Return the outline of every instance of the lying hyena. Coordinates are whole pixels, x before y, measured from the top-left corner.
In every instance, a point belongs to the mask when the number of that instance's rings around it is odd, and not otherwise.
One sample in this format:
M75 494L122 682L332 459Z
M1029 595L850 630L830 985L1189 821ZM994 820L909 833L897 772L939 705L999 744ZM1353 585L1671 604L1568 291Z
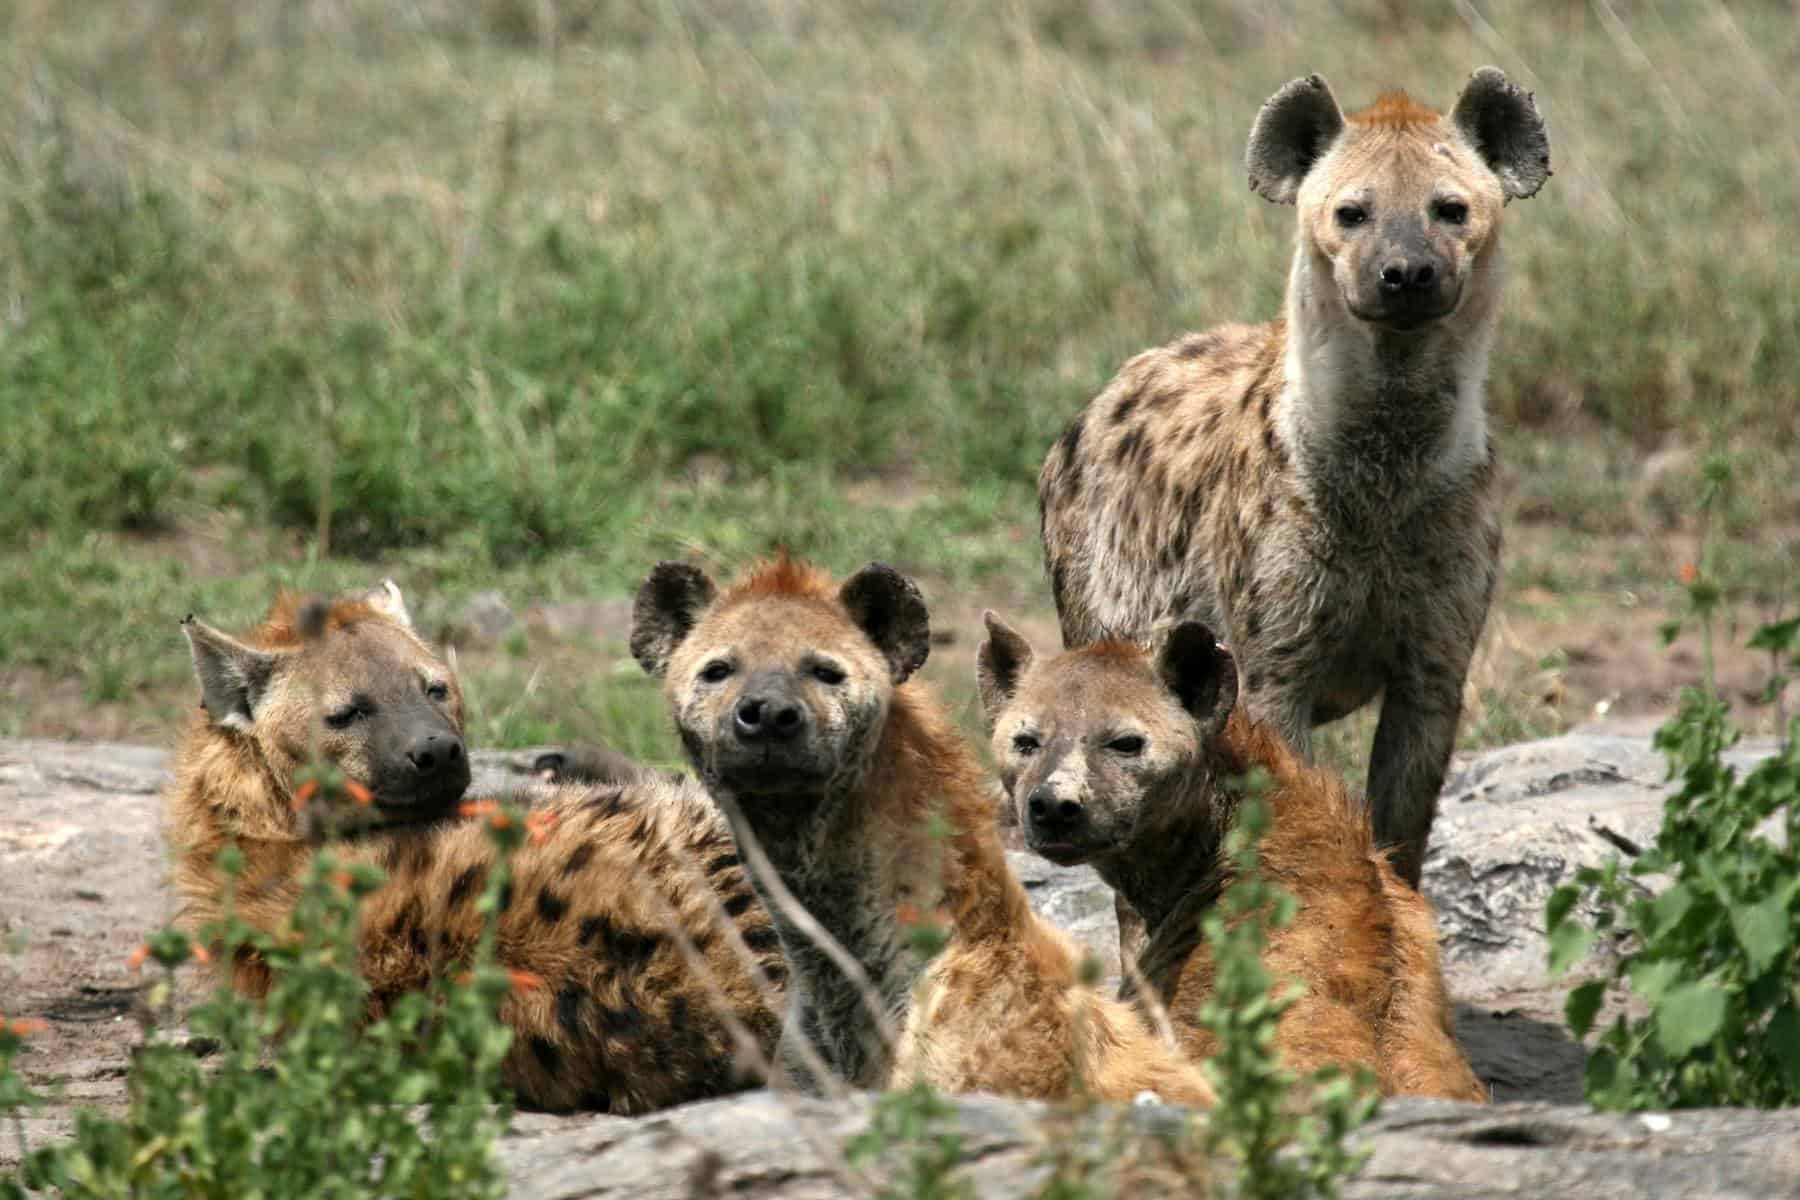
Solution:
M942 1089L1050 1098L1069 1095L1075 1080L1100 1098L1127 1099L1146 1089L1177 1103L1210 1104L1213 1093L1197 1069L1155 1038L1130 1008L1081 986L1079 954L1067 937L1034 915L998 844L989 792L973 755L912 675L929 653L928 611L915 586L887 567L872 564L838 587L814 569L783 559L755 570L721 595L699 569L674 562L658 565L637 597L631 646L646 670L663 678L681 740L750 860L759 845L777 880L753 874L789 959L793 1002L789 1036L805 1037L830 1069L855 1086L875 1087L919 1077ZM928 961L914 949L907 929L917 913L948 922L948 944ZM820 925L865 971L876 999L869 1001L804 926ZM900 1032L896 1046L885 1038L883 1024ZM785 887L795 904L770 899Z
M1242 666L1249 708L1308 758L1311 729L1383 696L1366 784L1376 840L1395 847L1398 873L1416 887L1460 712L1463 683L1493 592L1500 550L1499 507L1482 391L1502 293L1500 222L1504 203L1536 193L1549 175L1547 135L1531 96L1488 67L1476 73L1445 117L1396 92L1345 118L1320 76L1290 82L1262 107L1249 136L1250 185L1270 201L1298 204L1298 234L1282 318L1262 326L1227 325L1141 354L1129 362L1051 448L1039 477L1043 543L1066 646L1142 636L1158 622L1193 617L1222 632Z
M1100 642L1038 663L1023 638L990 613L988 638L978 652L978 684L1003 780L1013 798L1028 847L1060 864L1089 862L1144 918L1151 936L1139 970L1173 1020L1186 1053L1199 1060L1219 1049L1195 1018L1213 983L1213 962L1201 944L1199 920L1233 882L1233 865L1223 849L1239 803L1228 782L1258 766L1268 775L1274 823L1259 845L1261 870L1300 901L1294 922L1271 933L1264 962L1279 977L1298 978L1307 988L1278 1024L1277 1046L1290 1069L1309 1071L1327 1065L1367 1065L1385 1094L1421 1094L1479 1101L1487 1098L1451 1033L1430 906L1396 876L1340 782L1328 772L1304 766L1273 732L1236 712L1237 665L1203 625L1176 625L1152 655L1131 642Z
M375 863L387 872L387 882L363 901L360 966L369 983L372 1015L470 958L483 923L475 908L495 852L481 822L451 820L471 778L462 736L463 700L455 677L411 628L399 590L391 582L364 597L306 606L284 596L258 628L240 641L190 617L185 622L203 701L178 751L170 813L176 882L193 927L220 917L225 882L214 861L228 841L242 849L246 866L236 891L236 911L258 929L275 934L286 926L314 852L293 802L295 773L312 753L373 794L350 836L325 847L340 860ZM636 1113L744 1086L734 1064L767 1057L778 1039L780 1003L761 993L755 973L778 995L787 973L775 934L743 877L728 829L696 784L645 771L624 785L536 790L537 809L555 820L516 853L498 940L501 963L542 982L505 1000L500 1014L516 1034L502 1074L525 1102L538 1107ZM248 949L230 965L236 986L255 997L270 986L268 967Z

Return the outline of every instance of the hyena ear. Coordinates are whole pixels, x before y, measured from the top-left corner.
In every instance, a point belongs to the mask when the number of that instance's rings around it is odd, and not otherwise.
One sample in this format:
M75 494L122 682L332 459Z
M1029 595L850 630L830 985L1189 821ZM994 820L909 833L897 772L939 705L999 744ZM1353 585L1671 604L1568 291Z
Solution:
M902 683L926 662L930 647L929 615L923 596L913 582L889 566L876 562L864 567L842 585L838 598L853 620L887 658L894 684Z
M1462 135L1498 176L1506 199L1533 197L1551 175L1548 133L1530 92L1509 82L1503 72L1491 66L1476 71L1455 103L1450 119Z
M201 686L203 707L216 725L243 731L251 730L256 710L274 678L281 655L246 645L200 621L190 614L182 621L181 626L189 644L197 677Z
M380 584L364 593L362 599L367 606L396 624L408 630L414 628L400 588L392 579L384 579Z
M1315 74L1289 82L1264 103L1254 120L1245 157L1251 188L1271 202L1293 204L1303 179L1344 128L1344 117L1323 76Z
M717 595L717 588L702 569L683 562L665 561L657 564L640 587L634 600L629 645L633 656L650 675L660 678L666 673L669 660Z
M1193 621L1180 623L1169 632L1156 652L1155 661L1159 676L1185 709L1199 722L1206 736L1213 736L1222 730L1237 700L1238 682L1235 660L1206 625Z
M986 726L991 732L998 717L1016 692L1019 682L1034 659L1034 652L1026 639L990 610L982 615L989 635L978 649L976 664L978 691Z

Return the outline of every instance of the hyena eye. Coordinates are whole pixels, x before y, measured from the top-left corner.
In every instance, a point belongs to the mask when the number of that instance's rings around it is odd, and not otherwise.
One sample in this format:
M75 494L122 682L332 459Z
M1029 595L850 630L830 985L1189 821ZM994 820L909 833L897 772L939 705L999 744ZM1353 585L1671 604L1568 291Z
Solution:
M1037 752L1041 745L1037 738L1029 734L1022 733L1015 736L1013 740L1014 751L1022 756L1029 756Z
M710 683L718 683L729 677L733 671L730 664L722 660L713 660L705 665L700 674L700 680Z
M1367 220L1367 213L1361 206L1353 204L1342 204L1335 210L1335 217L1338 224L1343 227L1348 228L1360 225Z
M835 686L843 683L846 677L845 672L833 666L826 664L817 664L812 669L812 675L820 682L829 686Z
M439 681L433 681L426 684L425 693L431 700L440 702L446 700L449 695L449 689L446 683Z
M1124 756L1135 756L1141 753L1145 746L1145 738L1138 735L1128 735L1116 738L1107 743L1107 749Z
M326 714L323 719L325 724L332 729L344 729L356 721L362 714L362 709L354 703Z
M1466 222L1468 211L1467 205L1460 201L1446 200L1440 202L1436 208L1436 214L1438 218L1450 224L1461 225Z

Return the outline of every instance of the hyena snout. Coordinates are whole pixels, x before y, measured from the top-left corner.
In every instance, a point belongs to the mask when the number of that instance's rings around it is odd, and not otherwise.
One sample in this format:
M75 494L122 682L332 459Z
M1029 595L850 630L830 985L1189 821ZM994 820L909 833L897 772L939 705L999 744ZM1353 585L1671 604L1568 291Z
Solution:
M1451 260L1421 234L1408 234L1386 240L1367 260L1358 289L1362 294L1358 315L1367 320L1403 328L1412 327L1446 316L1455 309L1461 289Z
M466 780L468 769L464 744L459 736L443 731L431 731L416 736L404 752L415 773L423 780L431 781L452 778L459 770Z
M388 808L438 808L458 800L471 782L471 770L465 744L455 729L443 722L425 721L393 730L389 738L377 742L375 790L377 802Z
M1033 841L1048 844L1069 844L1085 833L1089 822L1086 807L1077 799L1058 794L1056 790L1048 785L1040 785L1029 794L1026 806L1027 831Z
M733 732L739 741L748 743L791 742L806 730L807 723L806 708L790 682L777 674L752 679L735 705L733 716Z

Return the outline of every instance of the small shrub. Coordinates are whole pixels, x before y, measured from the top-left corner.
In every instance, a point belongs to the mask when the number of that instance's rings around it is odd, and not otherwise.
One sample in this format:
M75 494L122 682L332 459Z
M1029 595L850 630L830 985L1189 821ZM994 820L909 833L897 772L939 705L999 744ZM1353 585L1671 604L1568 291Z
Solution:
M427 991L400 997L379 1019L365 1023L368 989L356 971L358 902L381 884L380 871L318 855L295 910L291 935L271 938L229 915L197 941L174 929L156 933L134 957L134 964L153 963L162 975L147 987L146 1034L130 1068L128 1110L122 1119L81 1111L72 1140L29 1153L16 1177L0 1179L0 1198L11 1200L31 1189L85 1198L288 1196L499 1197L504 1183L492 1150L508 1119L509 1106L499 1087L499 1066L512 1034L495 1013L507 990L533 983L512 977L494 963L495 916L506 877L505 857L524 834L522 821L501 809L489 821L502 855L480 902L488 924L472 961L454 968ZM275 977L264 1003L252 1003L224 984L188 1016L195 1042L218 1045L210 1064L172 1034L175 971L189 961L209 959L208 944L227 956L249 947L263 954ZM39 1102L10 1070L19 1031L0 1026L0 1117ZM227 846L219 864L233 880L243 868L241 853Z
M1603 938L1625 947L1609 971L1572 989L1564 1013L1578 1038L1590 1034L1608 992L1635 995L1648 1009L1647 1016L1616 1015L1589 1054L1583 1088L1595 1107L1623 1110L1721 1105L1773 1107L1800 1103L1800 739L1800 722L1791 727L1783 749L1742 777L1722 759L1736 738L1724 703L1708 690L1686 690L1677 713L1654 737L1680 787L1668 798L1656 842L1626 865L1616 857L1600 867L1583 868L1551 897L1547 910L1552 972L1565 972ZM1793 664L1800 641L1800 621L1763 629L1752 643ZM1781 819L1785 842L1758 832L1772 817ZM1653 895L1641 880L1667 876L1670 885Z

